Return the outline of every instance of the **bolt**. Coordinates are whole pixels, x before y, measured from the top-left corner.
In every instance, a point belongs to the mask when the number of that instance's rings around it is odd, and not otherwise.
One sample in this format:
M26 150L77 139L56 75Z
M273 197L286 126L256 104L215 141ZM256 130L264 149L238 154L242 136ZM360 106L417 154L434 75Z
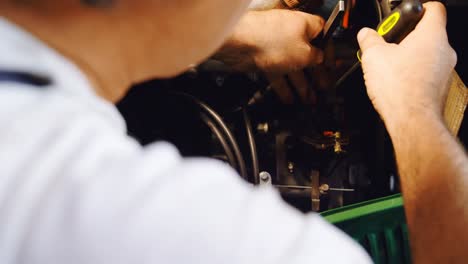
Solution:
M328 191L329 191L330 188L328 184L323 184L319 186L319 188L320 194L324 194Z
M260 172L259 176L261 181L266 182L267 182L271 179L271 175L267 172L265 171L261 171L263 172Z
M269 124L267 123L259 123L257 126L257 131L261 133L266 134L269 132Z
M293 173L294 171L294 163L292 162L288 162L287 167L290 173Z

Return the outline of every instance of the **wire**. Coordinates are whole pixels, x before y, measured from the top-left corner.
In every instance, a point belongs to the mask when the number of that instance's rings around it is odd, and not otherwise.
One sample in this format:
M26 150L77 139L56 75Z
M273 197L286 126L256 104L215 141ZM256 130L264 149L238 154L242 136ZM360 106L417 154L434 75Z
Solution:
M219 141L225 153L229 163L233 168L237 167L237 165L236 160L232 151L228 143L227 142L225 137L212 121L206 114L202 113L200 114L201 118L210 129Z
M379 1L377 0L375 2L377 11L378 13L379 19L379 23L383 20L383 16L382 7Z
M185 93L179 92L171 92L170 94L181 96L187 98L193 102L203 110L205 111L208 116L212 118L215 123L219 126L226 136L232 147L239 166L238 166L240 174L246 181L248 177L244 158L243 157L238 144L233 134L219 115L210 107L203 102L193 96Z
M254 184L258 184L260 183L260 179L259 174L260 174L259 167L259 163L257 154L257 150L252 128L251 121L250 121L246 107L244 107L243 110L243 115L246 129L247 133L248 142L250 149L252 161L253 178Z

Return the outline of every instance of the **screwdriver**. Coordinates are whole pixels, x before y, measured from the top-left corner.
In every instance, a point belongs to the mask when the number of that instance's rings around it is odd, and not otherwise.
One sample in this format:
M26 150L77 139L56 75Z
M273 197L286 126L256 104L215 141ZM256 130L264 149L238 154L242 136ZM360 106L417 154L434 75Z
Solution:
M399 44L403 40L411 33L422 18L424 14L424 8L422 4L419 0L405 0L393 10L377 27L377 33L384 38L386 42ZM335 88L341 85L354 71L358 69L361 64L361 57L362 53L360 49L357 53L358 60L335 84Z

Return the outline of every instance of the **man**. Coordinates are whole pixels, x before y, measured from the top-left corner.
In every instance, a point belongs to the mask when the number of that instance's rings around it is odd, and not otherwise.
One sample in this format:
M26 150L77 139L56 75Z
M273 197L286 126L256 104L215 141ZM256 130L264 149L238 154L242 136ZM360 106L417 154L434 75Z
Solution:
M369 259L355 243L315 215L304 216L284 205L273 190L252 188L244 184L231 169L215 161L204 159L182 159L173 147L163 142L143 148L126 136L123 122L113 105L97 97L96 93L109 100L117 100L130 84L150 78L172 76L203 60L221 45L244 11L248 1L224 1L221 6L216 0L177 1L105 1L105 6L91 6L75 0L61 1L43 0L39 1L0 1L0 54L0 135L0 260L4 263L201 263L296 263L319 262L368 263ZM444 260L462 261L466 254L462 248L468 237L463 228L468 219L463 206L467 195L462 190L466 186L467 164L464 152L444 127L440 117L446 82L457 58L446 41L444 8L440 4L428 3L424 17L417 29L400 45L386 44L374 31L364 30L359 36L363 52L363 67L370 97L385 121L395 143L402 179L415 260L421 262ZM444 207L432 208L442 203L436 195L444 189ZM459 244L447 243L456 233ZM408 114L415 118L407 123Z

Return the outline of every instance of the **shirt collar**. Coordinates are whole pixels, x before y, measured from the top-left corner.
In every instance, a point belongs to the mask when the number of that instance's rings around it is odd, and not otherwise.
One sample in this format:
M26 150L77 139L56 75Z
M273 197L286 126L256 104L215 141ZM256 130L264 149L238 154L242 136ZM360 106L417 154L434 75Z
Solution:
M0 17L0 69L5 70L27 72L44 76L48 76L53 82L55 86L73 93L92 95L95 93L91 90L91 85L87 78L74 64L31 34L20 27L9 21L5 18Z
M117 128L125 131L125 123L121 116L118 112L114 105L97 96L86 76L70 61L25 30L4 18L0 17L0 69L8 71L17 71L46 76L51 79L54 91L66 94L71 98L82 103L88 110L92 109L95 113L107 118Z

